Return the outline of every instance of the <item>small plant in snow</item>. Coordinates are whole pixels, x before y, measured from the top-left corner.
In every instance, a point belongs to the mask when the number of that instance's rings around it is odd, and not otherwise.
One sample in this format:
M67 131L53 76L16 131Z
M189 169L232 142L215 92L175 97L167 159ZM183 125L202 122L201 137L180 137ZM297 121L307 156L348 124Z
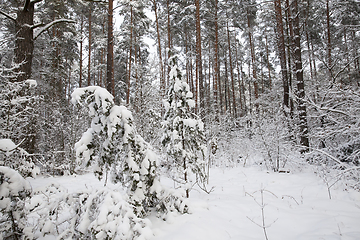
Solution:
M0 166L0 239L21 239L25 230L26 233L27 229L25 227L26 223L26 219L25 202L31 195L31 187L29 183L18 173L16 171L4 166Z
M246 194L253 198L256 203L261 209L261 223L258 223L256 222L252 219L247 216L248 219L255 224L263 229L264 235L266 240L268 240L267 231L265 230L271 226L271 225L277 221L277 219L270 224L266 225L265 220L265 215L264 208L265 208L267 204L265 204L264 199L264 192L270 193L272 195L277 198L277 196L273 193L272 192L265 189L261 186L261 189L257 191L255 191L252 195L246 192L245 191L245 196ZM261 198L261 202L258 202L254 194L258 192L260 192Z
M191 112L191 110L195 105L193 98L193 94L190 92L189 85L183 80L183 74L177 65L177 57L174 56L169 59L169 63L172 68L170 72L170 79L171 83L167 93L167 97L164 101L165 109L165 115L163 123L164 133L162 140L162 144L166 147L166 151L170 158L169 167L175 170L175 179L182 182L185 186L186 194L189 198L189 191L194 183L191 178L192 172L196 177L196 183L200 184L204 184L206 180L205 160L206 144L204 133L204 125L197 115Z

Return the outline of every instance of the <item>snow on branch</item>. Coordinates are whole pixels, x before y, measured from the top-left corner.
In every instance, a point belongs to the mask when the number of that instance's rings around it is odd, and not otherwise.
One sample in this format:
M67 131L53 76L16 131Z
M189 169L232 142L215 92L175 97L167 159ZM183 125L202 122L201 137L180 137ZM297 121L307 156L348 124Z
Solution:
M15 20L17 19L4 12L0 10L0 14L4 15L4 16L13 21L17 21Z
M76 23L75 22L74 20L66 19L59 19L55 20L47 24L46 25L42 24L33 25L32 28L34 29L38 27L43 27L35 34L34 39L35 40L45 31L52 27L53 25L64 22L72 23Z
M344 111L331 108L325 107L321 107L317 105L308 97L307 98L307 103L308 103L312 106L316 108L318 110L326 111L331 112L338 113L349 117L356 118L356 116L351 115L348 113Z

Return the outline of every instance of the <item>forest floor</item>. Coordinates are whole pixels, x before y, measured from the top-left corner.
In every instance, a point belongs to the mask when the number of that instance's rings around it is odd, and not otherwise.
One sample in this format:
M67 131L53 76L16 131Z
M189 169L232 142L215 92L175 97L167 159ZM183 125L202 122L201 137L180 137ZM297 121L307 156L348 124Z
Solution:
M345 190L343 185L335 185L330 189L331 199L325 181L314 173L314 169L310 168L294 173L275 173L262 170L258 166L248 167L239 166L232 168L211 168L209 188L214 187L212 192L208 194L200 190L193 189L190 194L190 207L191 214L174 214L168 216L167 221L151 216L152 228L154 235L152 239L157 240L221 240L232 239L257 240L261 239L288 240L304 239L308 240L317 239L335 240L360 239L360 193L353 190ZM102 184L91 174L86 174L82 176L72 176L28 179L34 188L55 182L72 191L78 191L85 187L101 188Z

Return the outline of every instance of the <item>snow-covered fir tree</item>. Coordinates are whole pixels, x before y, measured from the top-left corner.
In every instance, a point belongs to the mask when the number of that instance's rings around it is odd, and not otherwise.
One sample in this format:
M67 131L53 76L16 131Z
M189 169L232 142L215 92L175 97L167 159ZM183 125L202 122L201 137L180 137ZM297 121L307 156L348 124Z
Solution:
M133 125L133 118L131 113L125 106L118 106L114 104L113 97L108 91L103 88L94 86L89 87L76 89L72 94L73 102L81 104L88 108L89 114L92 119L90 128L84 133L82 137L75 145L77 159L82 166L93 166L95 174L101 179L105 173L106 176L111 169L113 181L122 183L128 191L129 201L134 207L135 214L141 217L145 216L150 212L153 207L164 212L171 211L175 208L178 212L186 212L185 204L181 196L172 193L160 185L159 178L157 171L157 156L153 151L151 146L139 135L136 132Z
M184 81L184 76L177 63L177 58L176 54L169 59L169 63L171 70L169 74L170 81L170 85L168 90L167 97L164 101L165 109L165 115L163 123L164 133L162 140L162 144L166 149L166 151L170 158L169 165L175 176L176 181L181 181L184 185L187 197L189 197L189 192L193 184L203 184L206 179L205 163L204 158L206 151L206 142L204 132L204 125L200 118L190 110L196 105L193 99L193 95L190 91L189 85ZM194 180L192 175L195 175Z

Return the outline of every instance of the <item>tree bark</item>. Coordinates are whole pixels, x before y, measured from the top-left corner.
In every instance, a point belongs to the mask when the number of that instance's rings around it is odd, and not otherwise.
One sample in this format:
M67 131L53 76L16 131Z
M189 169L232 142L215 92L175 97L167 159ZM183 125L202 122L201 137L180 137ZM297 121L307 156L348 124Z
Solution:
M285 43L282 17L281 0L275 0L274 3L275 7L276 21L276 31L278 50L279 58L280 62L282 79L283 85L283 105L285 116L289 116L290 109L289 92L289 87L288 72L286 60Z
M109 0L108 3L108 30L107 49L107 76L106 89L107 89L109 93L113 94L114 97L115 95L114 81L113 74L113 64L114 66L113 57L113 43L114 45L113 38L113 0Z
M31 71L33 55L34 45L33 29L34 19L34 3L29 0L26 0L23 8L20 6L17 12L17 17L15 20L15 30L16 34L14 54L15 54L15 63L19 65L16 69L18 75L15 81L23 81L31 77Z
M130 102L130 93L131 77L131 73L132 57L133 39L133 9L131 5L130 14L130 36L129 51L128 68L127 89L126 87L126 104L129 104Z
M293 26L293 32L294 34L292 38L292 51L294 63L294 74L297 80L297 89L296 93L298 105L297 108L299 116L299 128L300 144L303 148L301 150L302 153L310 151L309 150L308 125L307 120L307 113L305 101L305 88L303 76L303 72L301 52L300 31L300 23L299 18L298 5L297 0L293 0L290 7L292 24Z
M161 73L160 74L160 91L162 96L164 97L165 95L165 91L166 87L165 85L164 70L162 56L161 44L160 35L159 24L157 11L157 7L156 0L153 0L153 4L155 17L156 29L157 33L158 49L159 58L160 68Z
M167 61L166 59L167 75L166 73L167 79L167 85L168 87L170 83L168 82L170 81L169 77L170 69L171 71L168 61L169 57L170 59L169 53L172 44L171 43L171 30L170 23L171 25L170 16L170 2L171 1L167 0L166 4L167 8L167 41L168 47L167 45L168 50L166 51Z
M215 49L214 58L214 72L215 70L214 77L214 88L215 108L215 115L216 113L216 116L219 111L221 115L222 113L222 100L219 93L221 88L220 83L219 64L219 50L218 48L219 44L219 40L218 31L219 33L218 26L218 0L215 0L214 24L215 30L215 36L214 51Z
M266 50L266 59L267 63L268 73L269 85L271 91L272 89L272 84L271 69L269 57L269 53L268 38L266 34L265 38Z
M92 21L91 14L92 16L91 2L89 5L89 11L88 22L89 26L88 33L89 34L88 37L88 73L87 86L90 86L91 84L91 48L92 34L92 30L91 23L92 25L91 19Z
M200 15L200 0L195 0L196 14L195 12L196 22L196 60L197 80L197 84L198 90L196 91L197 95L195 95L196 101L196 110L199 111L203 118L203 114L202 110L204 109L204 85L203 81L202 62L202 57L201 40L201 36ZM198 102L199 100L200 104Z
M252 28L250 20L249 10L247 8L247 15L248 33L249 41L251 54L252 68L252 73L254 81L253 83L254 89L254 93L255 99L258 99L258 89L257 76L256 65L255 50L253 40L252 32Z
M236 117L237 114L236 109L236 104L235 91L234 80L233 67L232 63L231 46L230 32L229 30L228 21L226 24L227 29L228 47L229 62L230 74L231 81L232 95L232 102L233 108L232 106L233 111L233 115Z
M329 4L329 0L326 0L326 13L327 31L327 50L328 66L329 76L329 80L332 81L332 63L331 46L331 39L330 22L330 13Z
M82 57L83 58L82 54L83 48L83 38L82 33L83 35L83 16L81 16L80 29L80 53L79 66L80 64L79 69L79 86L81 89L82 85L82 69L83 61Z

